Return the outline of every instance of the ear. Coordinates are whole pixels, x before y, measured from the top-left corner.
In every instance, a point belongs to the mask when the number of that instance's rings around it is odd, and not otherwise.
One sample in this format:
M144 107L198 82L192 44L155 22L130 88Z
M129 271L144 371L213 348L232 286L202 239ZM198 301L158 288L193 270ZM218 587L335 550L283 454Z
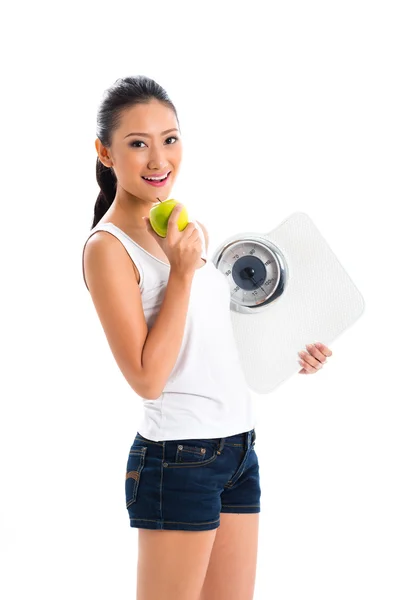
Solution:
M108 149L104 146L103 145L99 139L100 138L96 138L95 141L95 146L98 156L99 160L101 161L103 165L109 168L111 168L113 164L113 160L109 157L108 153Z
M205 239L206 247L206 253L208 253L208 249L209 239L208 233L204 225L201 223L196 219L196 221L201 227L203 231Z

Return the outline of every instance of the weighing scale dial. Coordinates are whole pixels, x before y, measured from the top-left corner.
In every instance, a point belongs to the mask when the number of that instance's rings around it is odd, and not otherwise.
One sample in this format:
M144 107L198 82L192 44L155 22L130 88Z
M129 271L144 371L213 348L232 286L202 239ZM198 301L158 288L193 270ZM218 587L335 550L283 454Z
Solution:
M245 235L241 234L240 238L232 239L219 248L214 259L214 264L228 280L231 292L231 310L244 313L258 312L265 309L267 305L277 299L284 291L287 279L287 266L284 256L278 247L266 238L252 235Z

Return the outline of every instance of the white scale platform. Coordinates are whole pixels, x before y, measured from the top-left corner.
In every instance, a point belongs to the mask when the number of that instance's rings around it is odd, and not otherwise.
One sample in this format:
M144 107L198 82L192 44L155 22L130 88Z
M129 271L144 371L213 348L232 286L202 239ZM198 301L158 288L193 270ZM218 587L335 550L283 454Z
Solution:
M305 348L305 344L318 341L330 346L333 341L362 315L365 305L363 297L309 216L303 212L295 212L269 233L249 232L239 233L229 237L217 248L212 257L213 263L226 277L231 290L231 316L240 359L248 385L254 391L261 394L269 392L300 370L298 351Z

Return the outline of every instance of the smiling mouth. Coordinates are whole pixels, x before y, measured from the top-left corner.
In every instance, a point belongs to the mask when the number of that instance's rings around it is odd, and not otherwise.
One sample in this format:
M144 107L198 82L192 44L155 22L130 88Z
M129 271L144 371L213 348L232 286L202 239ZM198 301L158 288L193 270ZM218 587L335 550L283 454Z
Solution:
M170 170L166 175L162 177L154 176L154 178L149 176L149 177L142 176L142 178L146 180L147 181L153 181L157 182L164 181L168 178L171 172Z
M159 180L153 180L147 179L143 176L142 175L142 179L147 183L151 185L156 187L160 187L166 184L166 183L169 179L171 172L171 170L163 179Z

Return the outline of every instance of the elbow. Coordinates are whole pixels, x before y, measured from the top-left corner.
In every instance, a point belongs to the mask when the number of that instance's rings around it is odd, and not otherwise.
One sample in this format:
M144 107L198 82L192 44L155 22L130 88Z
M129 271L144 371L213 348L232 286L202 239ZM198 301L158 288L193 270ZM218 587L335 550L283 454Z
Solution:
M143 400L156 400L160 398L162 394L162 388L160 391L160 387L155 385L153 380L152 382L142 383L142 385L134 387L134 390L140 395Z
M130 386L134 391L138 395L144 400L157 400L162 394L163 389L160 389L160 383L155 381L153 376L150 381L142 369L139 373L131 370L127 378L127 380Z
M143 393L141 395L143 399L148 400L158 400L162 395L164 388L166 382L158 380L154 377L154 368L151 373L145 372L145 376L143 378L143 384L142 388Z
M142 399L147 400L158 400L162 396L162 392L159 391L149 387L144 390L144 393L141 394Z

